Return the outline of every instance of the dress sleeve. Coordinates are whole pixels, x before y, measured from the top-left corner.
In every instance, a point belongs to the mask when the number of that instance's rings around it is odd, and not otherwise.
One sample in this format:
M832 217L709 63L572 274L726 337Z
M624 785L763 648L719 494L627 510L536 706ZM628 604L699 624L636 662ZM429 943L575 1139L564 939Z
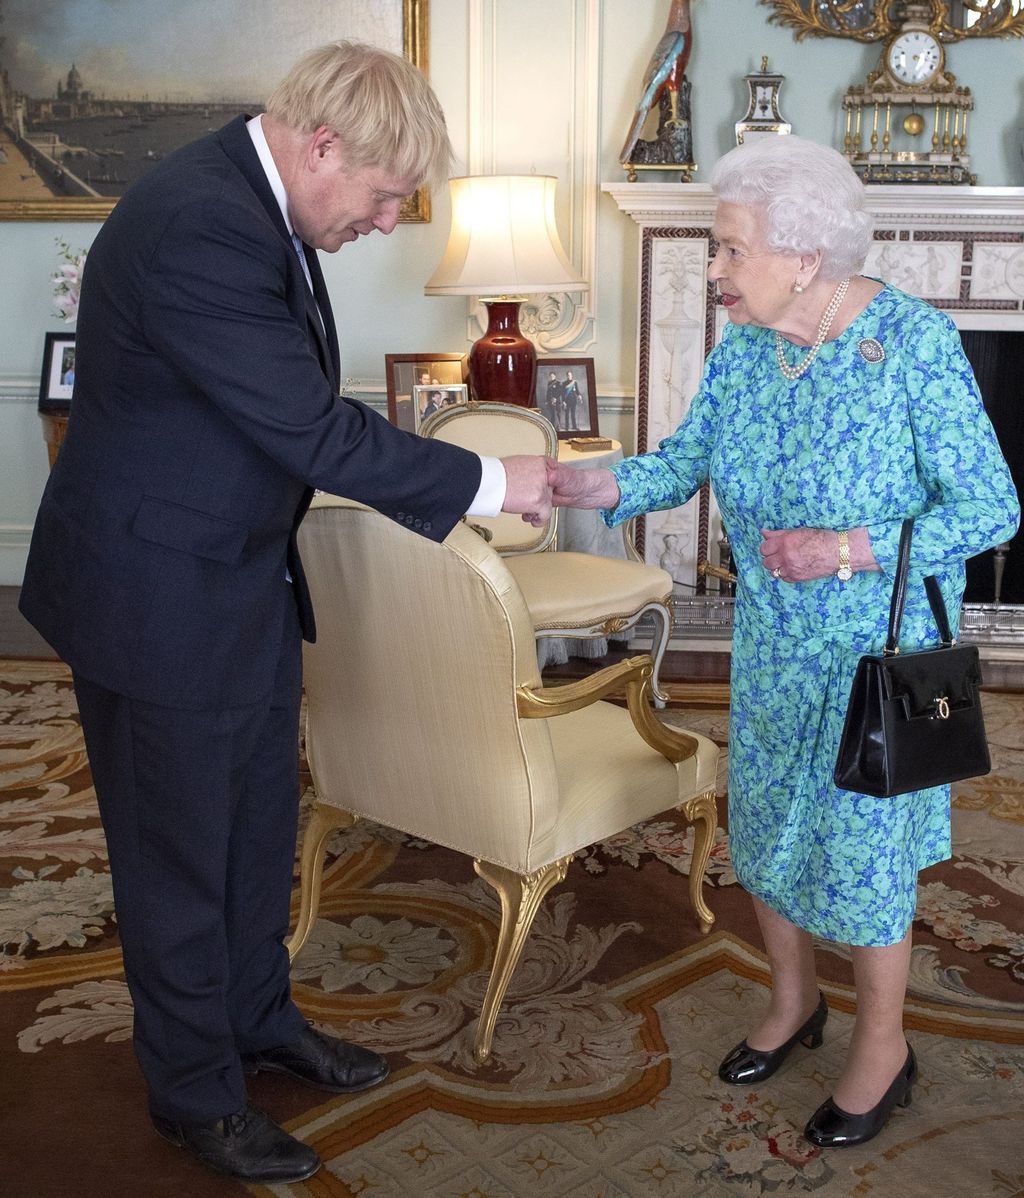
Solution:
M722 345L709 355L701 383L687 414L675 432L660 442L656 451L628 458L611 467L620 488L620 501L613 510L601 512L605 522L611 528L644 513L676 507L690 499L708 477L711 455L716 441L719 419Z
M904 377L908 409L919 481L927 496L923 511L905 513L916 516L912 555L914 566L926 573L946 568L951 558L964 560L1009 539L1018 527L1020 511L1016 489L987 414L955 326L944 314L928 309L926 319L907 330ZM886 573L894 571L902 520L868 524L868 530L875 558Z

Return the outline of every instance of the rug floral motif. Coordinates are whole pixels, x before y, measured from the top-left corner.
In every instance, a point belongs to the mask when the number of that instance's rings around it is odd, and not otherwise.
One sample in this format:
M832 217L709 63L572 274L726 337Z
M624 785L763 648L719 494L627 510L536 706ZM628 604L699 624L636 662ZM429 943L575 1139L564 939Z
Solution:
M497 898L458 854L364 822L331 839L318 922L292 969L295 995L310 1019L388 1054L394 1072L384 1087L344 1099L303 1091L281 1079L254 1082L254 1099L319 1150L327 1166L306 1184L273 1188L274 1195L464 1198L805 1194L828 1196L953 1193L1019 1197L1024 1190L1024 768L1024 696L985 695L994 773L956 788L953 859L921 875L906 1022L922 1067L912 1106L897 1113L877 1141L846 1153L818 1151L799 1135L808 1115L829 1092L841 1065L855 1010L847 950L821 944L818 968L831 1010L825 1045L814 1054L800 1049L786 1068L755 1092L735 1091L717 1081L716 1062L739 1039L765 1001L767 975L748 903L730 865L725 815L727 712L703 707L667 712L669 721L710 735L722 745L719 828L705 886L717 924L702 937L685 896L694 831L671 812L586 849L541 908L497 1021L492 1057L484 1066L473 1060L472 1044L500 916ZM5 662L0 667L0 986L5 994L0 1069L21 1098L6 1143L4 1195L68 1192L85 1197L243 1194L247 1188L205 1173L150 1134L131 1052L131 1002L123 979L106 854L67 670L56 662ZM107 1127L128 1127L138 1152L135 1181L96 1148ZM64 1128L81 1123L92 1148L72 1159L48 1141L56 1102ZM94 1098L109 1069L102 1112Z

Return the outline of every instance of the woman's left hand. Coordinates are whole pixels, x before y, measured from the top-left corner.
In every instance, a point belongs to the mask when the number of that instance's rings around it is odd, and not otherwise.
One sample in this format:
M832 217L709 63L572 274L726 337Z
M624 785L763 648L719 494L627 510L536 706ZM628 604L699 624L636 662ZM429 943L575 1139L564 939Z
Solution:
M797 582L827 577L835 574L839 564L839 544L837 531L813 528L800 528L788 530L761 530L763 538L760 551L765 569L780 581Z

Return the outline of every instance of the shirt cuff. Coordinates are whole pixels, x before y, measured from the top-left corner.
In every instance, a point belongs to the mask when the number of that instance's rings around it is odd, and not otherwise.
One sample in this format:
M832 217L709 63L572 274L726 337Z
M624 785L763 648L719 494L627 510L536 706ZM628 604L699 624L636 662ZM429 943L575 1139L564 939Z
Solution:
M499 458L480 456L482 471L480 486L466 513L471 516L495 517L501 512L506 497L507 485L507 476L502 462Z

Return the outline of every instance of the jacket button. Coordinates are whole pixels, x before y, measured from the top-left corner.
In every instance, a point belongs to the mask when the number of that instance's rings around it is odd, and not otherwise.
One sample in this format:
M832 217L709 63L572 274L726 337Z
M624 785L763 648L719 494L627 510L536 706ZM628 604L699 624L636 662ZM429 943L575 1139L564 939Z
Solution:
M432 522L428 521L424 521L422 527L424 531L430 531L432 528Z
M416 529L422 528L422 519L417 518L413 520L413 527L418 528Z
M401 521L405 520L405 512L397 512L395 515L396 520Z

